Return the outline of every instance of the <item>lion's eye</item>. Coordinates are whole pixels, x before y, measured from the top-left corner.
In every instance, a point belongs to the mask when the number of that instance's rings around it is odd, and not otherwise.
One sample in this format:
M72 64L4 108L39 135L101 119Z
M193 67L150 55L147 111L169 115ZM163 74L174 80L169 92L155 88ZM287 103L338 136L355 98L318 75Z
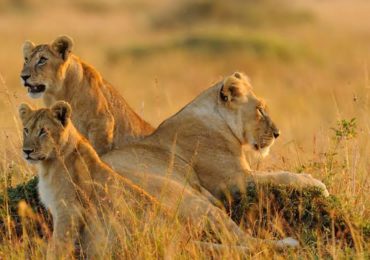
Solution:
M24 134L27 135L28 135L29 132L27 128L24 128L23 131Z
M45 128L41 128L39 133L39 137L45 136L47 133L46 129Z
M228 100L228 96L224 95L224 94L221 90L220 93L220 97L222 101L227 102Z
M266 115L264 110L262 109L264 108L258 107L257 108L258 114L263 117L267 116Z
M38 63L36 64L40 66L45 64L47 60L47 58L43 57L41 57L38 62Z

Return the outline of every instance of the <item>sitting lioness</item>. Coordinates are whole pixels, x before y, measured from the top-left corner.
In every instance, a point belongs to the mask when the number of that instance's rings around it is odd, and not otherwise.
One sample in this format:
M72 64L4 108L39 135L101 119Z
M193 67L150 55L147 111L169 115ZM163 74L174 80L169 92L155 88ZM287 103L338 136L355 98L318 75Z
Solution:
M25 87L28 89L29 96L33 98L38 98L42 97L46 106L51 106L55 101L62 100L69 102L73 108L74 112L72 119L74 124L81 133L90 140L93 146L100 155L105 153L111 150L120 148L126 143L133 140L138 139L149 134L154 130L152 126L139 117L132 109L118 92L107 82L102 77L93 67L80 60L80 58L71 53L73 46L73 42L71 38L67 36L60 36L50 44L43 44L35 46L32 42L26 41L23 46L24 64L21 74L21 78Z
M78 241L82 245L81 252L88 257L102 257L111 253L107 243L111 244L113 240L108 236L108 231L112 232L112 227L107 220L112 217L117 218L116 212L124 212L129 204L137 209L144 209L143 204L156 205L155 199L123 177L117 174L99 158L96 152L87 140L78 132L70 121L71 111L70 105L63 101L59 101L49 109L45 108L36 110L26 104L22 104L19 109L19 114L23 124L23 154L28 162L38 164L39 168L38 174L39 178L38 188L42 203L49 209L53 217L53 235L48 247L47 257L53 259L61 259L72 256L74 249L74 243ZM134 212L129 208L131 215ZM128 201L132 197L136 198Z
M130 206L143 209L143 203L147 203L149 209L161 202L160 208L166 212L165 216L178 216L183 222L185 227L189 225L200 228L211 227L216 234L225 231L230 232L235 238L239 245L238 249L247 250L262 242L278 248L298 244L295 240L290 238L279 241L263 240L257 240L248 236L220 209L212 204L208 197L185 183L186 176L178 176L191 168L187 166L180 172L177 163L172 167L164 162L161 169L155 164L140 172L135 170L123 171L118 175L109 166L102 162L88 141L76 130L71 121L71 107L65 101L59 101L50 108L34 109L23 103L18 110L23 124L23 152L26 160L39 166L39 182L38 186L41 200L50 211L53 217L53 236L48 248L47 258L56 258L71 257L73 250L74 242L78 241L81 245L81 249L88 258L109 258L115 233L122 233L127 227L117 225L112 228L109 221L111 218L115 224L117 219L132 215L132 210ZM202 247L208 247L219 249L221 245L204 242L197 242ZM148 147L148 151L156 151L163 157L163 150L159 147ZM164 170L169 176L162 174L157 174L160 169ZM179 178L171 177L173 171ZM153 156L152 162L156 161Z
M244 155L244 150L246 146L261 154L266 155L274 141L279 136L279 131L266 111L264 103L253 92L248 78L241 73L236 72L205 91L177 113L165 121L156 129L154 133L140 141L127 145L123 149L110 152L102 157L116 172L147 172L159 176L166 176L182 186L188 186L208 197L210 201L216 202L226 195L232 196L236 193L244 193L248 181L291 185L299 188L311 186L316 186L321 188L325 196L328 196L328 191L323 183L307 174L296 174L288 172L271 172L259 173L251 171ZM137 184L147 190L139 181L132 180Z

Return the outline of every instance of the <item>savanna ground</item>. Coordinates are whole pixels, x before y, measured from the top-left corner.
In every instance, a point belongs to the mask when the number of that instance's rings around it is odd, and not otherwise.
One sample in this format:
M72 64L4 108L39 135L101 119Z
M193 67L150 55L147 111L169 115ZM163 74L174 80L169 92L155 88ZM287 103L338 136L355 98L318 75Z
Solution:
M38 0L2 0L0 4L0 127L1 159L0 192L5 195L7 188L27 180L35 174L35 169L24 162L20 151L21 139L16 110L18 104L25 101L41 105L41 101L29 100L18 76L22 66L21 44L28 38L36 43L49 42L62 33L69 35L75 39L75 53L93 65L116 87L139 114L155 126L177 111L199 93L224 76L236 70L244 71L250 76L256 93L266 100L272 116L282 132L269 157L262 161L251 157L253 169L266 170L284 169L295 172L307 172L322 180L337 199L353 225L367 226L370 216L370 161L370 110L370 83L369 79L370 65L370 2L357 0L353 1L281 1L275 0L251 1L191 0L187 1L111 0L42 1ZM181 244L173 243L173 238L179 229L179 223L159 223L138 229L136 236L127 242L124 250L142 258L172 257L179 258L207 257L196 248L185 249ZM302 249L280 253L259 251L251 254L255 257L291 257L313 258L370 257L369 244L364 238L370 227L355 234L356 245L345 246L333 236L330 242L310 244L299 238L303 245ZM0 246L0 258L38 257L43 243L40 239L30 243L36 247L30 251L26 236L19 240L12 236L8 214L2 212L3 222L8 224ZM283 236L285 232L275 227L275 233L261 229L248 231L261 237ZM241 257L235 251L229 250L223 257ZM2 208L7 208L6 199Z

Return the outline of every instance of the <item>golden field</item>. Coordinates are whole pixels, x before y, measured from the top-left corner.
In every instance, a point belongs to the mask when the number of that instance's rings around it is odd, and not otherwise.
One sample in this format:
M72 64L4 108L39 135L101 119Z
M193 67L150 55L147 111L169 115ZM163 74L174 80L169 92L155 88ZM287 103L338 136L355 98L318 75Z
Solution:
M260 1L244 0L184 0L180 1L160 0L77 0L73 1L3 0L0 4L0 94L1 191L5 191L7 187L26 180L35 173L35 169L23 162L21 151L21 138L16 110L18 105L24 101L42 106L41 100L30 100L20 82L19 75L23 61L21 47L24 41L28 39L36 43L51 42L57 35L66 34L75 40L74 53L97 68L107 80L113 84L139 114L155 126L185 105L201 92L223 77L237 70L245 72L250 76L256 94L266 100L271 115L282 133L268 157L262 161L250 159L254 169L285 170L310 173L324 182L331 193L340 198L343 207L349 209L359 221L365 222L370 219L370 109L370 21L369 17L370 3L361 0L347 1L342 0L322 1L309 0L291 1L267 0ZM207 258L206 254L194 248L183 250L180 243L170 243L180 227L178 223L165 223L139 229L138 235L125 250L142 258ZM311 250L309 245L304 245L302 249L282 253L268 252L254 252L251 256L258 258L268 257L337 258L354 257L367 259L370 255L368 242L354 248L344 248L334 242L329 245L317 245L318 250ZM0 258L17 258L26 256L24 242L17 243L10 239L0 247ZM244 258L232 250L220 256L226 258ZM36 258L41 254L37 249L31 252L31 256Z

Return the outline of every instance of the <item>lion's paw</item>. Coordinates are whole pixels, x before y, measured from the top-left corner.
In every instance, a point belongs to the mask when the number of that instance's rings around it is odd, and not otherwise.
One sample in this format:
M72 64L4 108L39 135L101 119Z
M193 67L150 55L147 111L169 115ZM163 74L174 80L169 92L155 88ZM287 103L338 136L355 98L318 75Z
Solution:
M291 237L287 237L287 238L277 241L277 245L282 248L292 247L294 248L299 246L299 242L295 239Z
M312 186L320 188L322 190L322 194L326 197L330 196L329 195L329 193L325 184L319 180L314 178L311 174L300 174L305 180L305 182L309 185L307 186Z

